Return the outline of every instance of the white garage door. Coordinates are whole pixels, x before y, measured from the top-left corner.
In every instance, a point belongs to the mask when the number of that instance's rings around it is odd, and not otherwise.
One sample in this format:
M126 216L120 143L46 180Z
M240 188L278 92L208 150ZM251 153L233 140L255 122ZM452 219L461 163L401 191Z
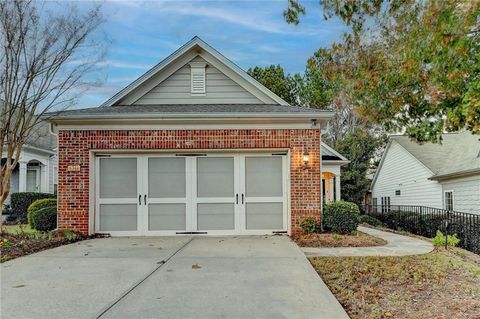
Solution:
M288 226L287 213L287 159L285 155L260 154L205 154L201 155L115 155L96 157L96 198L95 231L99 233L109 233L113 235L166 235L196 233L209 234L261 234L286 231Z

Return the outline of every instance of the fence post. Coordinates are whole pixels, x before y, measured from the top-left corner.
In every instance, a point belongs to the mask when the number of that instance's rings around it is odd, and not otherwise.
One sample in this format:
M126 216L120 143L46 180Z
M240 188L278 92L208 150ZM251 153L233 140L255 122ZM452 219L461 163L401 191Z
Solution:
M447 218L445 222L445 249L448 250L448 231L450 215L450 211L447 210Z

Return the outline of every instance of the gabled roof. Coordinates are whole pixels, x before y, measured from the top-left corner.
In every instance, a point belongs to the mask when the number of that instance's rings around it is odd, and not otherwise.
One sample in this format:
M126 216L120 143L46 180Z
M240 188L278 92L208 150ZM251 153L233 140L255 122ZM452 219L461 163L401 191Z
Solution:
M419 144L412 141L406 136L392 136L391 138L398 143L411 154L434 173L433 179L443 176L462 173L473 170L480 170L480 136L467 132L461 132L457 133L452 133L442 134L442 144L427 143Z
M442 144L432 143L424 143L420 144L413 141L407 136L401 135L396 135L390 136L390 140L385 150L372 182L373 186L382 167L385 158L393 141L397 143L415 158L432 173L431 179L440 179L480 173L480 136L467 132L459 132L457 133L448 133L442 134Z
M113 106L118 104L121 100L147 82L153 77L161 72L190 51L195 50L200 52L203 50L212 56L218 61L232 71L238 76L252 86L253 90L256 90L269 98L271 101L280 105L289 105L288 103L261 84L235 64L220 53L197 36L195 36L188 42L137 79L105 102L101 106ZM180 67L184 65L179 65Z
M337 162L342 164L346 164L350 162L348 159L338 152L323 142L321 142L322 161L328 161Z

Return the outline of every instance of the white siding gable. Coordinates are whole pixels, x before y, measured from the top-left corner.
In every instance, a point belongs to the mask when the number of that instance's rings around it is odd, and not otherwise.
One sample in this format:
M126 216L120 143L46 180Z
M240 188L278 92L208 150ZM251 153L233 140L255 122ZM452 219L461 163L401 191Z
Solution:
M442 181L443 193L446 191L453 191L454 210L456 211L470 213L480 214L480 174L475 176L457 178L445 181Z
M390 197L391 205L416 205L440 208L443 206L442 195L442 186L436 181L429 180L433 173L395 141L392 141L383 159L383 163L378 172L376 178L372 191L372 197L377 199L378 206L381 202L381 197ZM400 195L395 195L395 190L400 190Z
M192 80L191 73L192 69L189 63L187 63L135 102L134 104L148 105L157 104L245 104L263 104L263 102L216 68L209 64L198 56L190 62L200 63L202 62L207 64L205 71L205 94L192 94Z

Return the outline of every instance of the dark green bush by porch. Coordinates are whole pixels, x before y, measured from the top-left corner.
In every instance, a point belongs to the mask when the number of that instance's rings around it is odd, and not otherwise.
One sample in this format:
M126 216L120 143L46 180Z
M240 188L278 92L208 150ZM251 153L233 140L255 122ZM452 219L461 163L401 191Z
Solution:
M57 226L57 210L56 206L49 206L36 210L31 213L30 218L31 223L30 224L33 229L40 231L45 231L43 232L54 230Z
M360 223L365 223L375 227L379 227L384 225L383 224L381 221L374 217L367 215L360 215L359 220Z
M359 216L360 214L358 206L354 203L350 202L339 201L326 204L323 211L324 225L329 229L335 232L342 234L346 234L351 233L357 229L359 222Z
M57 199L55 198L43 198L45 199L40 199L35 201L28 207L27 211L27 215L28 223L32 226L32 222L31 217L32 213L40 209L42 209L48 207L56 207L57 205Z
M35 201L39 199L49 198L53 198L57 197L53 194L46 193L24 192L20 192L16 193L12 193L10 198L11 212L11 219L16 221L20 223L27 223L27 210L30 205Z
M300 226L302 229L304 233L313 233L316 231L317 227L317 223L315 219L316 218L310 217L306 218L304 218L301 222Z

